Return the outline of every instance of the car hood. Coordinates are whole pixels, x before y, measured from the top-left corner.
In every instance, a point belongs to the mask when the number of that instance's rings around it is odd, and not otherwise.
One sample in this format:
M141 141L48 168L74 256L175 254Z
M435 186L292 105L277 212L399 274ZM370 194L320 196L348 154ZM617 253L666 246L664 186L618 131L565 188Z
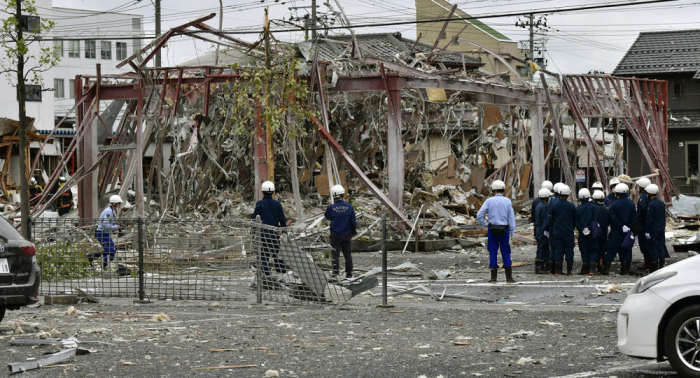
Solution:
M664 272L676 272L676 275L668 279L657 284L649 289L651 291L670 303L674 303L680 299L692 296L700 296L700 275L697 273L700 272L700 255L683 260L665 267L652 274L660 274Z

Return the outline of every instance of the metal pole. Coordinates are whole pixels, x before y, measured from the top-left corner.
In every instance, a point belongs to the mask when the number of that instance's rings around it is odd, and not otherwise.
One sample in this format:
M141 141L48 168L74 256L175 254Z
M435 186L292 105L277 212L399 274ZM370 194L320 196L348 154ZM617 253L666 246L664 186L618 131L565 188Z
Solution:
M161 35L161 0L155 0L155 30L156 38ZM161 51L159 47L156 52L155 60L155 64L156 68L161 67Z
M144 268L144 248L143 231L144 233L143 224L144 222L142 217L138 217L138 242L139 264L138 270L139 280L139 289L138 293L139 297L139 301L143 301L145 296Z
M529 16L529 45L530 43L529 50L529 54L530 54L529 58L534 64L534 14L531 13ZM530 73L530 79L534 81L534 72L533 74L531 70Z
M311 13L311 20L312 40L314 40L315 42L317 33L316 30L317 25L316 4L316 0L312 0L311 5L312 8Z
M261 227L258 226L261 224L261 218L258 214L255 219L256 227L254 227L253 241L255 242L256 248L256 296L257 304L262 304L262 272L261 249Z
M388 288L387 260L387 249L386 245L387 237L387 214L385 210L382 214L382 239L381 243L382 255L382 280L383 278L382 287L382 305L377 306L383 308L390 308L395 306L387 304Z

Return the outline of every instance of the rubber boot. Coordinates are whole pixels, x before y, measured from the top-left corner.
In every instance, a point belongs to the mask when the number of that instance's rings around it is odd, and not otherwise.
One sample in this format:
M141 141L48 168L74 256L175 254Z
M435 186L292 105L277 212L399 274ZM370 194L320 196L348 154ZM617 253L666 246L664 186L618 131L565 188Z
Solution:
M548 273L548 269L545 266L545 262L542 260L536 260L535 263L535 274L546 274Z
M508 266L510 267L504 267L505 272L506 276L506 282L509 283L514 283L516 282L513 277L512 274L512 266Z
M590 262L589 260L589 271L588 275L599 275L600 273L600 272L596 270L597 263L595 260L591 260Z
M609 275L611 264L613 262L609 261L604 261L603 264L602 273L600 274L608 276Z
M559 261L555 262L555 276L561 276L563 273L563 261Z
M621 266L619 274L622 275L626 275L629 273L629 269L631 264L631 261L622 261L621 260L620 265Z
M653 273L654 271L658 270L658 262L657 260L653 260L650 262L650 266L648 270L649 273Z
M643 270L649 269L650 268L651 260L649 254L643 254L644 262L644 264L639 266L638 269Z
M556 270L557 264L555 261L551 261L550 264L549 275L554 275L556 274Z
M573 261L567 261L566 264L567 268L567 272L566 275L568 276L572 276Z
M599 260L598 258L598 262L596 266L597 271L601 274L603 273L604 259L600 258Z
M660 269L664 267L665 265L665 259L659 259L658 262L658 269Z
M493 283L493 284L497 283L497 278L498 268L492 268L491 271L491 277L489 281L489 283Z
M589 269L589 265L584 261L582 261L582 265L581 270L578 274L581 275L588 275L590 271Z

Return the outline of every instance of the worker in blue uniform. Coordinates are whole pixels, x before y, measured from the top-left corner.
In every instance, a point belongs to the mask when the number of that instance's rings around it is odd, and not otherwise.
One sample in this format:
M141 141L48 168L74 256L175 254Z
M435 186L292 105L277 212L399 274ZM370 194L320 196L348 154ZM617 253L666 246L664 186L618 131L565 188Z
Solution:
M94 253L88 257L89 262L92 266L93 259L101 257L103 258L103 262L102 266L104 271L108 270L110 262L114 260L116 252L115 246L111 235L118 230L119 227L116 221L118 215L118 211L123 201L119 195L112 195L110 198L110 203L108 207L103 210L98 221L98 223L95 234L96 238L103 248L103 253Z
M537 243L537 249L535 261L535 274L547 274L548 272L545 262L549 259L550 248L548 235L547 204L552 193L549 189L543 187L538 193L538 198L540 201L534 211L535 215L535 225L534 232Z
M625 237L629 237L631 230L631 225L636 221L636 209L634 204L628 197L628 193L629 189L627 184L621 183L615 186L616 199L612 204L610 208L610 227L611 229L607 247L603 270L603 275L608 275L612 261L619 255L620 262L621 266L620 275L626 275L630 272L632 252L631 248L623 248L623 242Z
M343 200L345 194L345 190L342 185L336 185L331 188L331 194L335 202L328 206L325 213L325 218L330 221L330 239L332 250L332 274L337 277L339 273L339 257L341 250L345 260L346 278L352 278L353 265L351 253L351 244L352 236L356 234L356 218L353 205Z
M487 250L489 251L490 261L489 266L491 270L491 274L490 283L497 283L498 263L497 265L499 247L500 249L507 283L514 283L515 281L512 275L512 269L511 250L509 242L511 236L513 236L515 227L515 219L514 212L511 200L503 196L505 189L505 183L500 180L496 180L492 183L491 188L495 195L486 200L477 214L477 221L481 224L488 227L488 237ZM488 224L485 219L485 214L488 214Z
M262 272L266 276L270 276L270 261L272 258L272 268L279 273L286 273L286 268L283 260L277 257L280 243L279 232L276 228L286 227L290 225L292 220L287 220L280 202L271 198L275 191L274 183L270 181L264 181L261 187L263 198L257 202L252 217L254 220L259 215L263 224L272 227L261 227L261 250L260 263Z
M638 237L639 248L644 258L644 264L640 269L650 269L651 259L651 242L644 237L641 237L642 232L646 224L647 209L649 201L645 188L652 183L647 177L641 177L636 183L639 193L639 197L637 201L636 220L634 229L635 233Z
M603 184L599 181L597 181L593 183L590 189L590 193L595 193L596 189L597 190L604 192L605 190ZM594 202L594 200L591 195L590 202Z
M650 266L649 271L652 272L665 266L665 260L667 251L665 245L665 241L666 211L664 202L657 197L659 190L658 185L651 184L646 187L646 191L649 197L649 202L646 217L644 239L650 242Z
M619 183L620 185L620 180L617 178L612 178L609 182L610 191L605 200L605 207L610 208L612 204L617 198L614 189Z
M592 196L596 211L595 213L596 225L599 229L598 235L595 235L594 239L591 244L590 253L597 255L597 263L594 270L590 271L588 275L598 274L602 274L604 258L606 251L608 240L608 229L610 222L609 210L605 205L605 193L601 190L595 190Z
M567 275L571 277L574 258L574 247L575 243L574 236L574 230L576 218L576 210L575 205L567 200L571 193L570 187L563 184L559 189L558 201L551 206L548 220L555 257L555 275L559 276L563 274L563 262L566 258L567 268Z
M579 274L584 275L588 275L592 269L595 270L595 266L597 259L597 253L592 253L593 238L591 234L592 223L595 219L595 213L596 211L594 203L590 201L590 191L585 188L579 189L578 197L580 204L576 209L576 228L578 231L578 245L581 256L582 263L582 267Z
M565 184L558 182L553 186L551 198L547 204L547 226L546 235L550 241L550 252L548 262L546 267L550 275L555 275L555 259L553 241L550 234L551 230L549 227L549 214L553 205L557 203L559 199L558 197L561 186Z
M542 201L538 194L538 196L533 200L530 216L531 223L535 223L536 222L535 215L535 211L537 207ZM552 188L553 190L553 185L551 181L545 180L541 185L540 190L545 188L549 190L551 192Z

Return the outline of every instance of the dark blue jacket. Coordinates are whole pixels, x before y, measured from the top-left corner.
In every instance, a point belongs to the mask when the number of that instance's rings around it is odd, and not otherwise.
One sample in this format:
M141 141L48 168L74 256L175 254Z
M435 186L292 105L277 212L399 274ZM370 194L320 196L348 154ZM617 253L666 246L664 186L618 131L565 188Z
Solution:
M548 221L552 236L563 238L573 238L573 233L575 225L576 215L576 209L575 205L564 198L560 198L550 208Z
M604 237L600 239L607 239L608 227L610 224L610 217L608 208L602 203L600 204L595 204L596 214L596 219L600 227L603 232Z
M530 216L531 223L532 222L536 223L536 219L535 212L537 208L537 206L541 203L543 203L542 199L539 197L537 197L533 200Z
M613 192L609 193L605 199L605 205L608 209L609 208L613 205L612 204L616 199L616 194Z
M655 234L664 233L666 224L665 217L665 203L657 198L649 200L647 215L646 216L645 233Z
M547 227L546 227L548 220L547 216L548 214L547 204L540 200L540 201L535 209L534 213L535 223L535 237L538 238L544 236L544 232Z
M636 219L636 209L634 203L629 199L627 194L621 194L619 198L613 202L610 208L610 217L612 230L621 229L623 226L632 227Z
M647 208L649 203L649 199L647 193L642 193L637 201L636 220L642 224L642 225L646 225Z
M586 228L590 228L591 223L595 217L595 213L596 211L595 206L592 202L588 201L583 201L576 209L576 228L581 232Z
M263 199L259 200L256 205L252 218L255 219L257 215L261 216L262 223L266 225L278 227L286 227L286 220L283 209L279 201L275 200L269 195L264 195Z
M559 201L559 198L556 194L554 197L550 198L547 204L548 214L549 217L549 212L550 212L553 205Z
M330 232L332 236L341 236L355 233L356 229L356 218L353 205L342 200L337 200L333 204L328 206L325 214L325 218L331 221Z

